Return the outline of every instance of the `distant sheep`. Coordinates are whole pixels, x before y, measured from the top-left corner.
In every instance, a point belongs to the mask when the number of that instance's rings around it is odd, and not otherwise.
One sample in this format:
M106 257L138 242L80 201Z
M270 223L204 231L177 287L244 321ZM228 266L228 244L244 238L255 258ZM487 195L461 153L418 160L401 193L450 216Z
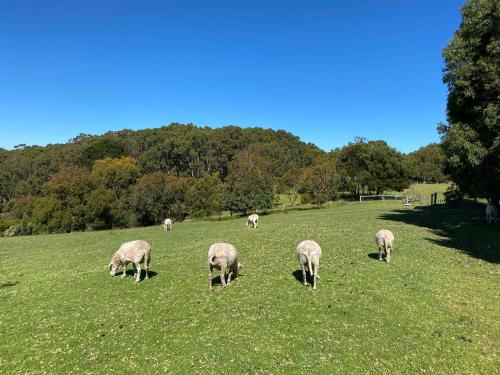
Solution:
M250 228L257 228L259 219L259 217L257 214L253 214L249 216L248 216L246 225Z
M166 218L164 221L163 228L166 230L172 230L172 220L170 218Z
M320 265L321 249L319 245L314 241L310 240L307 240L300 242L296 249L296 254L302 270L303 277L303 281L304 285L307 285L306 272L308 270L313 278L313 289L316 289L316 281L319 277L319 269Z
M239 276L239 270L241 266L238 260L238 254L236 248L232 245L228 243L215 243L209 248L208 255L208 265L209 287L209 292L212 291L212 271L214 268L220 271L220 277L223 288L230 284L233 272L236 278ZM229 272L227 284L225 278L225 273L227 269Z
M496 206L492 204L488 204L486 207L486 219L487 223L492 223L497 220L496 219L498 212L497 213L497 208Z
M375 238L376 243L379 253L379 260L382 260L382 250L384 251L386 258L386 262L389 263L390 259L391 253L393 249L394 236L392 232L384 229L377 232Z
M146 272L145 279L149 278L148 272L151 259L151 246L148 242L141 240L127 242L122 244L119 249L112 258L108 266L111 275L114 276L117 270L120 266L123 266L123 272L122 277L125 277L128 263L133 263L134 267L134 275L136 279L136 282L140 281L141 273L140 263L144 263Z

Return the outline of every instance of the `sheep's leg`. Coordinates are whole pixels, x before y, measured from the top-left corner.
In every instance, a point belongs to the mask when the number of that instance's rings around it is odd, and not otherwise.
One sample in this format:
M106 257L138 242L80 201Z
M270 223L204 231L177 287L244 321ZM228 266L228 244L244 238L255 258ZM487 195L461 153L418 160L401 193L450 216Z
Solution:
M231 269L228 276L228 277L227 283L228 287L231 281L231 278L233 273L232 269Z
M145 263L145 269L146 273L145 278L146 280L149 279L149 273L148 275L149 267L149 260L146 260Z
M317 280L318 279L320 279L319 270L320 267L319 264L315 267L315 272Z
M306 272L304 264L301 263L301 267L303 276L303 281L304 285L307 285Z
M225 270L226 268L222 266L221 265L220 277L222 285L225 288L227 285L225 279Z
M382 260L382 247L379 246L378 249L379 256L378 257L379 260Z
M121 277L122 277L122 278L126 276L127 266L128 266L128 262L125 262L123 266L123 273Z
M210 265L209 267L208 275L209 279L209 292L213 291L212 290L212 268Z
M136 282L139 282L140 281L141 273L141 268L139 263L135 264L135 265L137 269Z
M314 268L314 274L313 278L314 276L313 283L313 290L317 289L316 288L316 286L318 275L319 269L319 265L315 265L313 266Z
M389 247L386 251L386 262L389 263L390 261L391 254L391 250Z

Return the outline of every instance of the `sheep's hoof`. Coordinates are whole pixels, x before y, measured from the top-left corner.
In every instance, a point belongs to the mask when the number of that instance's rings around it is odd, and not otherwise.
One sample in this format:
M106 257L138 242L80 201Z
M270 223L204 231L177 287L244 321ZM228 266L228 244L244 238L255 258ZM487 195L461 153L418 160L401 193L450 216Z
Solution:
M122 275L121 278L123 278L127 275Z

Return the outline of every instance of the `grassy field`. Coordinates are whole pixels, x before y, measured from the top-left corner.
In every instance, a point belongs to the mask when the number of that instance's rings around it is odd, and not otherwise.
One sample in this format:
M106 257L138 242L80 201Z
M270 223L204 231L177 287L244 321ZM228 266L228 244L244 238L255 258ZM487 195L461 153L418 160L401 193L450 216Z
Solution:
M499 372L500 340L499 264L500 224L486 226L483 217L484 206L467 203L453 207L442 205L403 211L401 202L354 202L326 209L298 211L262 216L258 230L246 229L243 218L227 221L179 223L168 233L157 227L101 232L9 238L0 238L0 373L90 374L125 373L155 374L159 373L336 374L493 374ZM133 239L145 239L153 245L152 279L135 284L131 273L124 279L109 276L106 265L121 243ZM223 291L218 284L212 294L208 294L206 256L209 245L217 241L231 242L238 248L244 266L241 277ZM318 241L323 250L321 276L317 292L299 283L301 276L294 254L298 241L309 238ZM376 260L374 234L380 228L392 229L396 238L391 264Z

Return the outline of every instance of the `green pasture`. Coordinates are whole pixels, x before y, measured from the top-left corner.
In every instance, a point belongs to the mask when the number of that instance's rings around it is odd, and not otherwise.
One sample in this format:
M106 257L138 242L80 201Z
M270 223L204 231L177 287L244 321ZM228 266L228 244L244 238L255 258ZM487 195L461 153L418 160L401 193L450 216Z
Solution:
M500 372L500 303L499 298L500 224L488 225L484 222L484 206L468 202L455 206L441 205L405 210L400 202L353 202L329 208L302 210L261 216L259 229L252 230L245 227L245 219L175 223L173 231L165 232L160 226L113 231L0 238L0 374L91 374L128 373L231 374L492 374ZM121 242L142 238L152 244L152 278L135 284L130 270L127 278L111 277L105 267ZM241 277L223 290L215 279L215 291L209 295L206 256L209 245L220 241L230 242L238 248L243 266ZM302 239L314 239L323 247L318 291L303 286L294 248ZM390 264L377 260L373 235L384 227L395 233L395 249Z

